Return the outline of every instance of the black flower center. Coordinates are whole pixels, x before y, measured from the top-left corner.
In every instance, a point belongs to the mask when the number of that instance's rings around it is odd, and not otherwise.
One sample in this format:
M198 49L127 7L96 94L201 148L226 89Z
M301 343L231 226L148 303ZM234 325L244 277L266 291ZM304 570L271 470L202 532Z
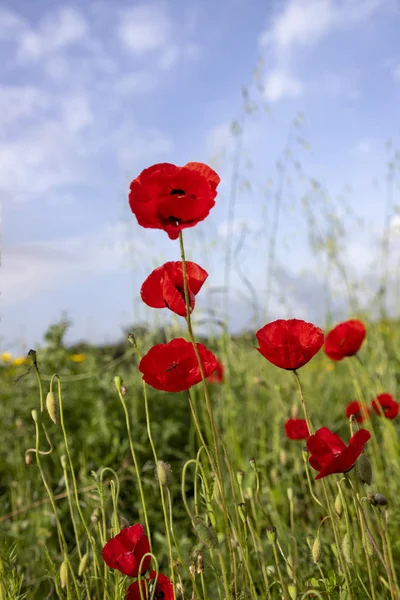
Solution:
M169 367L167 367L166 372L170 372L177 368L178 364L175 360L174 362L169 365Z
M181 189L177 189L175 188L170 191L170 195L185 195L185 191Z

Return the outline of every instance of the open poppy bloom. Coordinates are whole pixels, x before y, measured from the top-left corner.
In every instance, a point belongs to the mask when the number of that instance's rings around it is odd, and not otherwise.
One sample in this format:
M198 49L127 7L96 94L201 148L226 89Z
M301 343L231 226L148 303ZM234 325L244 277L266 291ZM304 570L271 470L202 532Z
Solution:
M346 321L337 325L327 334L325 342L324 350L327 356L333 360L339 361L346 357L352 356L356 354L360 348L366 336L366 329L363 323L359 320L354 319Z
M266 325L257 332L256 335L260 347L256 349L271 363L281 368L289 370L294 370L303 366L312 359L322 346L324 341L324 335L321 329L313 325L302 320L295 319L285 320L280 319Z
M154 270L146 279L141 288L141 296L143 301L149 306L153 308L168 308L175 313L181 316L186 316L186 308L184 288L183 270L182 261L168 262ZM186 262L188 292L191 312L195 305L195 296L200 290L204 282L208 276L207 272L194 262Z
M390 394L384 393L377 396L377 398L372 401L372 405L373 409L377 415L381 416L383 411L384 416L389 419L395 419L399 413L399 405Z
M167 163L162 163L154 165L144 170L137 178L132 181L130 186L129 201L130 207L140 225L146 228L164 229L171 239L177 239L182 229L195 226L199 222L205 219L214 205L220 179L216 172L205 164L197 162L191 162L182 167Z
M306 420L304 419L299 419L291 418L286 421L285 426L285 430L287 438L293 440L297 440L306 439L310 436Z
M310 466L319 472L315 479L319 479L328 475L335 473L344 473L350 470L355 464L362 452L366 443L371 437L369 431L362 429L356 432L351 438L347 446L337 434L332 432L327 427L322 427L307 439L306 445L311 454L309 458L309 462Z
M214 371L207 379L209 383L221 383L223 382L224 374L224 368L222 364L218 361L217 360L217 365Z
M171 392L179 392L188 389L202 380L201 374L197 358L192 343L182 338L176 338L166 344L159 344L152 347L149 351L141 360L138 367L142 375L143 380L156 389ZM213 353L206 348L203 344L198 343L196 344L202 365L205 378L212 374L217 365L217 361Z
M151 597L155 600L174 600L173 586L169 578L161 573L158 573L157 582L156 579L156 571L150 571L149 577L141 580L142 597L140 591L139 582L137 581L131 584L128 588L125 600L142 600L142 598L146 600Z
M131 577L137 577L139 572L140 563L144 555L150 551L149 541L142 524L136 524L122 529L115 537L110 539L105 545L102 550L102 557L106 564L110 567L118 570L125 575ZM150 565L151 557L147 556L143 561L142 566L142 573L146 572Z
M366 405L362 405L359 401L352 401L346 406L345 413L348 419L353 415L355 416L358 423L362 423L365 417L369 417L370 413L370 409Z

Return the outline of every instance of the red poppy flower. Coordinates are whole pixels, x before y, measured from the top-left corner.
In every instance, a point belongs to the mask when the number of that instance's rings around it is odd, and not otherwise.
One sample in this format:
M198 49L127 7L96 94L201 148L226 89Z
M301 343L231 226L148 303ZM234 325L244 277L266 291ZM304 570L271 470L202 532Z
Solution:
M373 400L372 405L373 409L377 415L382 416L382 411L386 418L392 419L396 418L399 413L399 405L390 394L384 393L377 396L376 400Z
M209 383L222 383L224 378L224 368L222 364L218 361L217 360L217 365L214 371L207 379Z
M367 405L363 405L358 401L352 401L346 406L345 413L348 419L353 415L356 417L357 422L361 423L364 419L364 416L370 416L370 410Z
M325 342L324 350L328 357L335 361L339 361L346 357L355 355L361 347L366 335L366 329L363 323L359 320L354 319L346 321L337 325L327 334Z
M310 452L309 463L313 468L319 472L315 479L319 479L328 475L335 473L343 473L348 471L353 467L363 450L366 443L371 437L369 431L362 429L356 432L350 440L347 447L338 435L332 432L327 427L322 427L307 439L306 445Z
M141 600L150 598L155 586L155 591L153 596L154 600L174 600L173 586L169 578L161 573L159 573L155 584L156 576L156 571L150 571L149 578L141 579L142 597L140 591L139 582L137 581L131 584L128 588L125 600Z
M131 577L137 577L139 572L139 567L143 556L150 551L149 541L142 524L136 524L129 527L124 528L113 538L108 541L103 548L102 552L102 556L106 564L111 568L117 569L125 575ZM151 557L147 556L142 563L142 574L149 568Z
M143 375L143 380L156 389L171 392L178 392L189 389L192 386L200 382L202 378L199 366L192 343L187 341L182 338L176 338L166 344L159 344L152 347L149 351L141 360L139 364L139 369ZM203 344L198 343L196 344L202 364L205 377L208 377L215 369L217 365L217 361L213 353L206 348Z
M291 418L286 421L285 426L286 435L288 439L295 440L307 439L310 436L306 420L304 419L295 419Z
M153 308L168 308L172 311L181 316L186 316L186 307L184 289L183 270L182 261L168 262L154 270L146 279L141 288L141 296L143 301L149 306ZM204 282L209 274L197 264L190 261L186 263L189 298L191 311L193 311L195 304L195 296L200 290Z
M156 164L144 170L137 178L132 181L130 186L129 201L130 207L140 225L147 228L164 229L171 239L177 239L182 229L195 226L199 222L205 219L214 205L220 179L216 172L204 163L191 162L182 167L167 163Z
M257 350L269 361L276 366L289 370L294 370L303 366L313 358L323 345L324 335L321 329L313 325L302 320L295 319L285 320L280 319L266 325L257 332L256 336L260 346Z

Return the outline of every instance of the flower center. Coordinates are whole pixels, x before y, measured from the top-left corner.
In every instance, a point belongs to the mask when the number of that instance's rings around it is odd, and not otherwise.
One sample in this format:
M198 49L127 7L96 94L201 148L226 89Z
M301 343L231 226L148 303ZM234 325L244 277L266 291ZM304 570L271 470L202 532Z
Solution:
M170 372L177 368L178 364L175 360L173 363L172 362L168 368L167 366L166 372Z
M181 189L175 189L177 188L170 190L170 195L185 195L185 191Z

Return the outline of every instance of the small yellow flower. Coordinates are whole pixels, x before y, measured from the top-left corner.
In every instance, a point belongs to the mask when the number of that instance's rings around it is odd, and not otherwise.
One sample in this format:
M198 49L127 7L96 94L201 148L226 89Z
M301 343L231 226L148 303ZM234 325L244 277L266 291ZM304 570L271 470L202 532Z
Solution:
M86 360L86 355L77 353L78 354L72 354L70 357L71 360L76 363L80 363Z
M20 357L16 357L12 362L14 366L19 366L28 362L28 358L24 356Z
M334 370L334 366L333 363L328 363L326 367L326 369L329 373L330 372Z
M1 360L4 362L10 362L12 358L12 354L9 352L3 352L1 355Z

